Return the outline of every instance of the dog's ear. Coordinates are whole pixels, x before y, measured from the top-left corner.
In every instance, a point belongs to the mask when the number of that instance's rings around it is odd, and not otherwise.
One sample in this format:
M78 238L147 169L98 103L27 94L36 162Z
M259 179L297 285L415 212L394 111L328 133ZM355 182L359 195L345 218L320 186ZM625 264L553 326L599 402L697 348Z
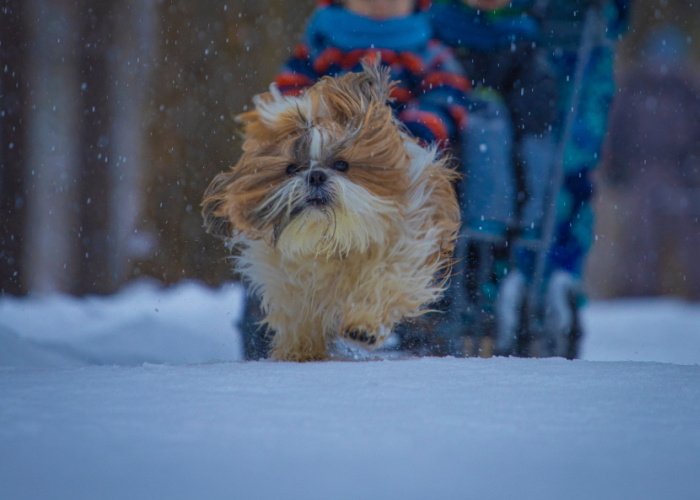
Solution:
M247 136L251 128L253 129L261 125L259 113L254 109L240 114L235 117L235 122L243 127Z
M252 139L259 142L266 142L279 133L281 129L285 129L291 126L296 126L298 122L306 123L310 115L310 110L301 111L303 100L293 97L287 97L282 95L274 83L267 92L257 95L253 99L254 109L237 116L236 121L244 127L244 135L246 139Z
M205 192L202 204L202 215L204 219L204 226L209 234L222 238L229 238L232 236L233 226L228 208L230 200L229 188L235 179L234 172L225 172L217 175L212 181Z
M245 139L253 139L257 141L263 140L269 133L269 126L263 122L257 109L255 109L238 115L234 118L236 122L243 127L242 134Z

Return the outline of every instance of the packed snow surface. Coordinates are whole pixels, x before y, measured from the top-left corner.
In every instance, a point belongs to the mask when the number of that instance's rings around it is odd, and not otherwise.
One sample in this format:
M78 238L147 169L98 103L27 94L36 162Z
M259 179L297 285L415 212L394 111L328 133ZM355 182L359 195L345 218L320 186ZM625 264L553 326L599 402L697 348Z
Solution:
M212 290L192 283L165 290L142 283L111 297L78 299L62 296L0 300L0 499L263 499L268 498L353 499L357 498L700 499L700 307L673 300L618 301L592 304L583 316L588 332L582 360L493 358L489 359L430 358L399 360L312 363L240 362L240 346L232 324L240 313L240 289L233 286Z

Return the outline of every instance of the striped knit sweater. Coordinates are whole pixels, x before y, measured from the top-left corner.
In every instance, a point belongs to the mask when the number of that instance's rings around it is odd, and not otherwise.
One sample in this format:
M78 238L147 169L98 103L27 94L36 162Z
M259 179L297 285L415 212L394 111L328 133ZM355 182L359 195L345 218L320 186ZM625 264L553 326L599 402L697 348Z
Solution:
M309 20L303 43L296 47L292 57L284 64L275 81L281 92L290 95L298 94L324 76L334 76L361 70L361 60L366 57L375 58L380 54L382 64L390 67L392 79L398 82L392 94L392 105L399 118L413 135L428 143L436 142L443 146L458 140L461 129L466 125L467 93L470 89L470 83L450 49L433 39L429 18L424 10L430 2L419 2L415 13L410 16L379 21L355 14L332 2L323 1Z

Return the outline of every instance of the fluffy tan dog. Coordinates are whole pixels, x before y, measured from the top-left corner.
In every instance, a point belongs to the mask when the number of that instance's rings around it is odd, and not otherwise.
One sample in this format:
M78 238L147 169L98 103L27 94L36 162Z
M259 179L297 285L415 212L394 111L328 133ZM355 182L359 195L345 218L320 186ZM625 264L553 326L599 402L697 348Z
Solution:
M403 130L387 104L391 88L387 71L365 64L364 71L335 78L325 77L299 97L283 97L275 88L254 98L255 110L237 117L245 126L244 154L231 171L217 176L208 187L202 206L207 231L243 245L236 264L262 299L266 323L274 333L271 356L279 360L306 361L328 359L330 346L340 336L372 348L383 344L398 321L419 315L443 293L454 243L459 226L459 209L452 185L456 175L433 148L423 148Z

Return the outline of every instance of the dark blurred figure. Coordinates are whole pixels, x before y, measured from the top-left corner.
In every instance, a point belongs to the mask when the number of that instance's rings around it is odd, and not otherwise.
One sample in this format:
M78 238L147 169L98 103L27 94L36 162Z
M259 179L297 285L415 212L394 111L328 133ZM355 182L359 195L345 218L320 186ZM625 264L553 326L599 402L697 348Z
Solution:
M649 36L636 66L623 75L611 117L609 141L605 160L604 177L620 200L619 206L620 248L615 269L616 274L613 293L624 295L651 295L670 293L698 300L700 296L700 263L697 256L700 240L700 89L698 75L692 70L686 36L676 28L664 27L653 31Z

